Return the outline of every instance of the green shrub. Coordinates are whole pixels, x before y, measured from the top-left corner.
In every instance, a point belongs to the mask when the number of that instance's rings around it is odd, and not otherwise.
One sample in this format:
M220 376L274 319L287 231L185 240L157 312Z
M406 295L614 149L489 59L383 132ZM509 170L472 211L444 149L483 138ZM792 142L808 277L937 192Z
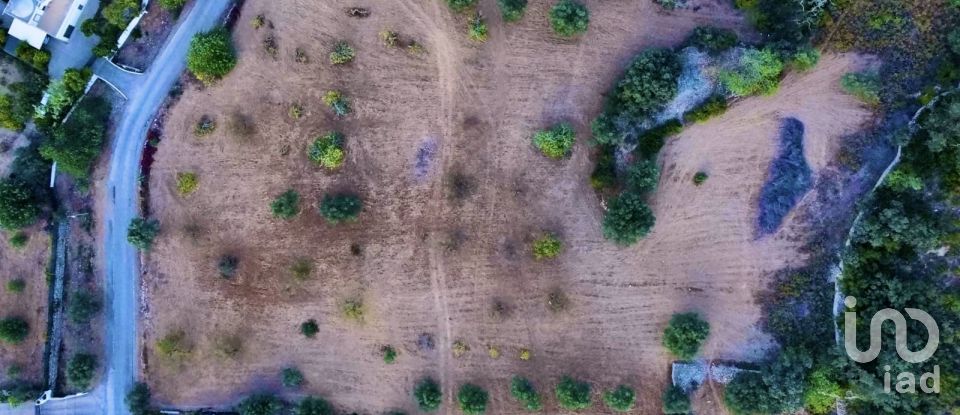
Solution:
M525 12L527 6L528 0L496 0L504 21L509 22L515 22L521 20Z
M446 0L447 4L452 10L456 12L460 12L465 10L473 6L476 2L476 0Z
M533 255L536 260L542 260L556 258L562 251L562 243L560 239L551 234L547 234L537 239L533 243Z
M779 84L779 78L784 66L783 62L774 51L767 49L760 50L752 49L745 52L740 58L736 68L720 70L719 79L722 85L735 95L740 96L747 96L756 94L769 95L777 91Z
M66 70L62 78L53 81L48 84L46 91L48 98L46 103L36 106L33 114L38 126L45 131L51 130L56 124L60 122L74 104L82 97L88 82L92 76L92 71L88 69L81 69L71 68ZM104 129L103 124L109 114L109 109L103 114L94 111L93 115L102 115L101 119L94 123L84 120L80 122L74 122L72 117L70 121L79 126L98 126ZM96 103L109 108L109 104L104 99L92 99L83 101Z
M666 104L676 96L679 86L679 79L682 68L681 62L674 51L664 48L647 49L637 55L613 91L613 105L616 110L636 117L647 117L662 109Z
M196 34L190 44L187 59L187 67L203 84L210 84L229 74L236 65L237 61L236 55L229 32L223 26L207 32Z
M480 14L477 13L469 20L468 33L470 39L477 42L487 42L489 33L487 25Z
M162 356L169 359L180 359L192 353L192 347L189 343L185 332L179 329L175 329L170 331L156 342L156 351Z
M685 114L684 115L684 121L690 123L697 123L706 121L716 116L723 114L728 109L727 99L721 95L714 95L706 100L702 103Z
M655 161L647 159L643 159L638 161L629 167L626 173L626 188L630 191L640 193L648 192L656 189L659 179L660 171Z
M94 293L84 290L80 290L73 293L70 299L67 313L71 321L75 324L81 325L89 323L102 309L102 301L100 296Z
M808 71L814 68L819 62L821 55L820 51L811 47L804 47L795 52L791 62L793 67L800 71Z
M865 103L875 106L880 104L880 91L882 87L879 77L874 73L846 73L841 80L841 87L847 93L856 97Z
M111 24L117 27L126 28L129 23L139 14L141 3L139 0L110 0L101 10L102 16Z
M343 145L344 141L344 137L341 133L335 132L331 132L315 139L308 151L308 157L316 164L331 170L338 168L343 164L345 154Z
M617 412L629 412L634 406L636 399L636 394L633 389L625 385L621 385L616 388L603 393L602 398L607 407Z
M324 399L318 397L314 397L307 397L300 401L294 411L295 415L334 415L335 413L333 406Z
M25 339L29 332L29 325L23 318L17 317L8 317L0 320L0 340L9 344L16 344L20 343Z
M690 404L690 400L687 394L679 387L671 385L664 392L662 398L662 413L668 415L677 415L690 413L692 409Z
M23 42L18 45L15 51L16 56L39 71L46 72L51 58L51 53L45 50L33 48L27 42Z
M461 386L458 395L458 400L461 411L465 414L470 415L476 415L485 413L486 407L488 400L488 393L481 387L468 383Z
M151 394L148 384L137 382L125 397L124 401L129 411L134 415L146 415L150 413L150 408Z
M255 394L243 400L236 408L236 412L240 415L282 415L284 406L281 400L272 395L266 394Z
M707 173L702 171L698 171L693 177L693 183L697 186L699 186L703 184L709 177Z
M188 0L160 0L160 5L165 9L171 12L178 13L185 5Z
M16 131L22 131L35 114L35 105L39 104L47 85L46 77L40 73L24 70L21 74L25 80L8 85L11 95L0 95L0 127Z
M301 332L305 337L312 338L319 332L319 327L315 319L309 319L301 324L300 329Z
M23 228L31 225L36 222L40 213L40 208L29 188L22 182L18 180L9 178L0 180L0 224L3 228L11 230Z
M360 198L356 196L347 194L341 194L337 195L325 195L320 204L320 212L329 224L338 224L356 221L363 208L362 202Z
M615 151L613 147L604 146L599 149L598 159L590 178L591 186L596 190L601 191L611 189L616 186L616 180L617 176L616 172Z
M695 47L713 55L719 54L737 45L738 39L737 34L732 30L706 26L698 26L687 39L685 43L686 45Z
M624 192L609 203L602 225L604 237L620 245L632 245L648 234L655 224L655 216L639 194L631 192Z
M21 293L25 290L26 286L26 282L22 279L17 279L11 280L6 283L6 288L8 292L15 293Z
M348 115L351 111L349 100L339 91L327 91L323 98L324 103L331 108L336 116L341 117Z
M438 409L442 403L442 394L440 386L432 378L425 378L414 388L414 399L421 411L426 412L432 412Z
M160 223L156 220L150 220L143 218L134 218L129 225L127 239L130 244L141 250L149 250L160 229Z
M346 64L352 61L355 57L355 50L345 41L339 41L335 46L333 51L329 53L329 57L331 64L338 65Z
M513 398L520 402L527 411L540 411L542 407L541 397L530 380L519 376L514 376L511 382L510 391Z
M779 413L779 408L775 408L772 399L769 395L769 389L764 383L760 374L751 372L741 372L726 386L723 397L725 406L733 413L737 415L745 415L763 413Z
M564 376L558 384L555 391L558 402L562 408L575 411L589 408L592 404L591 399L591 387L589 383L576 380L568 376Z
M213 133L216 129L216 122L211 117L204 115L200 119L195 126L194 131L194 135L198 137L206 136Z
M809 375L803 398L804 406L810 413L820 415L831 413L834 409L838 399L845 396L845 392L841 386L835 381L831 379L831 375L828 368L818 368Z
M300 204L300 195L294 189L290 189L280 195L271 203L270 207L274 217L288 220L296 216L300 211L299 202Z
M361 299L348 299L341 305L341 312L344 318L358 322L363 322L365 313L364 305Z
M573 0L560 0L550 9L549 17L551 25L555 33L564 37L570 37L582 34L588 30L589 22L589 12L585 5Z
M67 369L67 377L69 382L78 389L84 390L88 388L94 376L98 366L98 362L96 356L90 354L78 353L69 361Z
M314 268L313 263L310 259L306 258L301 258L296 260L290 269L292 274L294 278L300 281L303 281L309 278Z
M673 355L682 360L688 360L694 358L707 338L710 331L709 324L701 318L695 313L679 313L673 315L668 325L664 331L662 343Z
M233 278L236 274L239 263L239 259L235 256L231 255L223 255L219 260L217 264L217 268L219 272L221 277L226 279Z
M19 231L13 234L9 239L10 246L14 248L19 250L25 247L29 240L29 236L25 232Z
M638 144L635 150L639 155L651 159L655 158L665 143L667 138L678 134L683 131L683 126L679 121L674 119L641 133L638 139Z
M179 172L176 176L176 186L179 193L184 196L191 194L197 189L199 182L197 174L192 172Z
M393 364L397 357L397 352L395 348L389 345L386 345L381 348L381 354L385 364Z
M98 97L86 97L76 107L69 120L53 129L51 139L45 141L40 150L41 155L46 159L57 162L58 169L68 173L76 178L87 178L100 156L104 145L107 141L106 128L112 108L106 100ZM46 121L37 121L41 123Z
M548 130L543 130L536 133L533 138L534 145L545 155L550 158L559 159L566 157L570 152L575 142L575 133L572 127L566 123L561 123Z
M288 110L289 117L296 120L302 118L304 109L301 104L296 103L292 103Z
M298 388L302 385L304 381L304 377L301 371L294 367L284 368L281 372L281 380L283 385L288 388Z

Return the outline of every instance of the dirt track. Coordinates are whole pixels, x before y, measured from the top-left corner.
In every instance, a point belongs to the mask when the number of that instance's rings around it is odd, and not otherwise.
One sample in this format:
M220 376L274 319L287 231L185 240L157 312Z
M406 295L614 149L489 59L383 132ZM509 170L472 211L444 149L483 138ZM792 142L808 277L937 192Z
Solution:
M202 90L189 88L170 114L151 180L152 200L164 229L147 263L147 347L171 330L184 329L193 353L178 362L148 352L148 378L161 402L183 406L226 405L243 393L263 389L280 390L278 370L294 364L306 373L306 392L324 395L346 409L379 412L390 408L414 409L408 394L416 381L427 374L440 379L446 392L445 411L453 413L453 388L474 381L492 391L490 413L516 413L520 409L508 399L508 379L515 373L530 377L546 395L559 376L568 373L590 380L597 391L625 383L637 387L639 413L658 412L670 360L660 345L660 333L671 313L693 309L706 313L714 331L705 353L710 358L755 359L767 342L754 328L760 313L752 298L768 273L800 260L791 230L754 242L755 198L774 152L778 118L790 113L808 124L808 159L819 170L832 155L837 137L858 127L870 114L835 86L851 59L829 57L814 74L788 78L780 96L743 101L720 120L692 127L665 147L661 188L652 201L659 221L649 239L629 249L618 249L600 236L601 206L589 184L588 122L599 110L603 95L632 55L645 47L676 45L698 24L737 25L740 19L730 11L711 4L696 12L663 14L653 2L591 1L591 31L578 41L559 41L548 32L545 3L533 1L522 23L503 26L491 1L480 1L491 26L491 41L481 47L466 40L466 17L450 15L441 2L407 0L377 5L367 20L343 17L344 2L319 3L287 0L288 5L249 0L235 35L240 51L240 66L220 85ZM545 159L529 143L533 132L563 119L572 123L580 135L572 158L558 162ZM327 226L316 212L317 199L327 192L354 190L367 203L359 224ZM323 172L308 161L304 151L313 137L335 129L347 135L346 165L336 173ZM529 258L530 237L546 229L562 236L568 249L557 261L538 263ZM304 197L301 214L289 223L271 218L268 206L274 196L292 187ZM376 33L390 27L424 44L429 54L418 58L380 46ZM328 89L343 89L352 100L355 114L336 121L319 99ZM331 67L325 57L338 39L346 39L357 48L357 60L346 68ZM237 111L254 119L258 130L253 140L239 141L228 132L228 115ZM343 320L338 307L347 298L362 298L368 308L365 324ZM175 175L185 170L200 174L198 192L185 198L176 194ZM232 334L245 339L239 358L222 357L215 351L216 340ZM558 287L571 299L571 310L556 316L545 307L547 294ZM469 176L475 192L460 202L449 191L453 171ZM226 253L240 257L238 276L228 281L217 276L217 259ZM304 256L316 262L312 280L297 282L288 267ZM218 131L200 140L192 135L193 126L204 113L218 119ZM320 322L320 334L310 341L298 333L297 325L310 317ZM398 363L385 366L377 352L384 343L400 349ZM437 146L425 174L416 172L417 157L432 142ZM509 305L509 317L500 322L489 313L495 299ZM265 52L261 42L272 34L280 46L276 61ZM460 338L472 347L466 355L454 359L449 346ZM698 169L708 169L712 178L700 189L689 182ZM274 25L255 30L245 23L262 12ZM306 117L295 121L286 115L292 102L304 105ZM437 348L423 351L416 343L422 333L431 333ZM530 348L534 358L526 363L517 358L519 348ZM295 62L296 47L306 50L310 64ZM497 345L503 356L495 360L487 356L487 345ZM186 234L187 224L202 230L195 240ZM553 397L547 399L547 412L557 411ZM352 243L361 246L361 255L351 254Z

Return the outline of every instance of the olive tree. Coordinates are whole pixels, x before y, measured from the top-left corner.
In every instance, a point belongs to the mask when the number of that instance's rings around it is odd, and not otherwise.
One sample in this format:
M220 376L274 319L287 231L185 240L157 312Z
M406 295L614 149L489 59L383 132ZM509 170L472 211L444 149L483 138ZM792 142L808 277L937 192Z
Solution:
M662 343L673 354L677 357L684 360L691 359L698 353L701 347L708 337L710 331L709 324L705 321L696 313L675 313L664 331Z
M574 0L560 0L550 10L549 17L551 25L555 33L564 37L572 37L586 32L589 25L589 11L586 6Z
M647 205L641 195L633 192L625 192L610 202L602 223L604 237L621 245L632 245L647 235L654 226L655 218L651 210Z
M128 234L127 239L130 244L141 250L149 250L152 246L154 240L159 232L160 226L157 220L142 218L137 217L132 220L128 228Z

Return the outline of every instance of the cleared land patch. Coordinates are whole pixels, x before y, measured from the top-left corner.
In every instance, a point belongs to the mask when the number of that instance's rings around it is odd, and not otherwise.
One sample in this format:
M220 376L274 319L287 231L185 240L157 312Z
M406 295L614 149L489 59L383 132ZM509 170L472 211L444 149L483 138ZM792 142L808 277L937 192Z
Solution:
M240 22L262 15L273 24L237 26L239 65L223 82L205 89L188 88L170 113L151 178L151 205L163 227L145 265L147 376L159 401L186 407L234 403L239 395L264 389L282 390L281 370L296 366L305 376L300 391L323 395L346 409L376 412L397 408L413 412L412 389L425 375L435 377L444 390L444 411L453 411L455 391L468 382L490 391L489 413L518 413L523 410L508 397L513 375L529 378L545 394L544 410L556 413L558 404L549 392L564 373L593 383L595 411L601 411L599 392L624 384L635 386L639 413L658 412L670 359L659 338L671 314L695 309L709 321L712 331L703 353L707 358L751 359L763 350L765 337L754 330L761 313L752 296L768 273L801 260L788 215L786 230L759 241L753 238L757 199L775 149L780 117L791 115L808 124L805 149L815 177L831 158L841 135L854 131L870 114L838 88L839 77L852 65L851 57L829 57L812 73L788 77L778 95L739 101L724 116L689 128L669 141L660 159L664 176L651 202L658 219L651 235L631 248L619 248L601 236L602 206L589 182L588 122L599 112L602 98L630 58L644 47L678 45L698 24L735 25L740 21L730 10L707 6L699 12L660 13L654 2L591 2L591 29L577 41L562 40L550 33L547 4L531 4L520 24L508 25L489 18L489 40L481 47L466 38L467 16L451 16L442 2L385 2L363 20L342 18L343 2L289 5L249 0ZM568 159L543 158L532 142L534 132L567 121L578 136ZM355 193L364 203L357 222L328 225L318 211L323 195ZM317 137L332 131L343 133L344 164L332 171L309 159L308 149ZM299 214L288 220L273 218L269 203L290 188L300 195ZM532 242L546 232L563 241L563 253L547 262L533 259ZM386 29L416 40L427 52L418 55L382 46L378 33ZM353 112L340 119L322 102L325 92L343 91ZM331 66L327 55L342 40L357 52L350 64ZM177 174L195 172L198 184L188 196L177 190ZM203 116L214 118L218 128L199 138L193 132ZM231 278L223 278L217 266L225 255L236 258ZM315 320L318 330L311 338L301 334L301 323ZM692 185L692 176L703 169L711 178L700 187ZM383 345L396 347L394 364L384 364ZM247 119L254 128L231 129L231 119ZM484 16L497 16L494 2L483 2ZM313 264L307 276L293 270L305 261ZM293 103L302 106L299 117L289 116Z

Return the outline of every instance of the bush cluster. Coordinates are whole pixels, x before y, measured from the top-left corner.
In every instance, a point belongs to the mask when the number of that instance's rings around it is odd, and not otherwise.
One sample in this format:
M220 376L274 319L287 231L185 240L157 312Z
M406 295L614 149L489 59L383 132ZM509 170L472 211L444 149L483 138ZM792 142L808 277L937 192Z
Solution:
M327 91L323 98L323 102L333 111L336 116L341 117L348 115L351 111L349 100L339 91Z
M719 79L722 85L733 94L737 96L748 96L756 94L769 95L775 93L779 86L780 75L784 68L784 64L776 52L769 49L752 49L745 51L734 68L721 70L719 74Z
M219 27L206 32L195 35L190 44L187 59L187 67L194 76L205 84L211 84L229 74L236 65L237 58L229 31L223 27Z
M354 195L346 194L338 194L334 195L326 195L321 201L320 208L320 212L329 224L338 224L356 221L363 208L362 202L360 198Z
M103 306L101 296L95 293L85 290L78 290L70 297L67 312L71 322L80 325L89 323L101 311Z
M489 32L487 25L481 15L477 12L470 20L468 26L468 35L471 40L478 42L485 42L488 40Z
M334 65L341 65L349 63L355 58L355 50L345 41L339 41L329 55L330 62Z
M476 2L476 0L446 0L447 4L452 10L456 12L460 12L465 10L473 6Z
M555 391L557 400L560 406L565 409L575 411L586 409L592 405L591 392L591 387L589 383L573 379L568 376L564 376L556 387Z
M710 331L709 324L705 321L696 313L682 313L673 315L667 327L664 331L663 340L663 345L676 357L683 360L689 360L696 356L708 336Z
M20 74L24 79L20 82L13 83L6 86L10 93L0 95L0 127L16 131L22 131L35 114L35 105L39 104L47 84L47 78L42 74L33 70L21 69Z
M196 190L199 184L199 179L197 174L193 172L179 172L176 176L176 185L178 193L184 196L191 194Z
M559 0L551 9L549 15L549 19L554 32L559 35L565 37L571 37L579 35L586 32L589 26L589 11L585 5L574 0Z
M87 178L99 158L107 139L106 134L106 129L111 110L110 104L104 99L97 97L86 97L79 103L68 121L54 128L50 138L44 142L40 149L40 154L46 159L57 162L58 168L76 178Z
M25 340L29 332L29 325L23 318L14 316L12 317L3 318L0 322L0 341L10 344L18 344Z
M49 83L45 92L49 96L46 103L36 107L34 117L39 128L43 131L48 132L53 131L54 126L62 120L77 101L81 98L92 75L92 71L88 68L82 69L71 68L66 70L63 76L59 79ZM110 107L107 103L99 98L83 101L96 103L96 105ZM90 122L77 125L86 125ZM97 103L98 99L102 103Z
M319 331L319 327L317 323L314 319L309 319L301 324L300 328L301 334L308 338L313 338Z
M847 93L856 97L865 103L876 106L880 104L880 97L881 83L879 77L874 73L847 73L841 79L841 87Z
M481 387L468 383L461 386L458 393L457 398L461 410L464 414L471 415L477 415L485 413L486 408L489 397L487 392Z
M562 252L562 240L551 234L545 234L533 242L533 255L536 260L543 260L555 258Z
M602 398L607 407L616 412L628 412L632 410L635 404L636 398L636 394L633 389L625 385L621 385L616 388L603 393Z
M532 382L525 378L516 375L511 381L510 390L512 396L523 406L525 410L533 412L540 411L543 407L540 396Z
M684 43L688 46L692 46L714 55L718 54L736 46L738 42L738 37L736 33L731 30L706 26L697 26Z
M291 188L275 198L270 205L271 211L274 217L287 220L291 219L297 215L300 211L300 194Z
M641 159L628 168L625 179L626 183L626 189L631 192L642 193L648 192L653 190L657 187L660 175L659 168L654 160L646 159Z
M67 368L67 377L69 382L75 387L82 390L86 390L90 385L96 372L98 366L98 362L96 356L84 353L77 353L69 362Z
M575 142L575 133L572 127L566 123L561 123L548 130L543 130L536 133L533 138L533 143L545 156L556 159L560 159L568 156Z
M706 121L722 114L727 110L728 106L726 97L719 95L712 96L696 107L684 114L684 121L690 123L697 123Z
M331 132L315 139L308 150L308 158L318 165L331 170L339 168L343 163L345 157L344 144L344 135L338 132Z
M27 64L40 71L46 72L52 56L49 51L34 48L24 41L18 45L15 51L16 56Z
M414 399L420 409L425 412L431 412L437 410L442 403L442 393L439 384L431 378L426 378L419 383L414 390Z
M632 192L624 192L609 203L607 212L603 219L602 226L604 237L620 245L632 245L647 235L654 226L655 218L653 213L640 194Z
M689 397L681 388L670 385L664 392L662 398L662 412L666 415L684 415L689 414L692 410Z
M243 400L235 409L239 415L278 415L282 414L284 407L284 403L278 398L272 395L266 394L255 394Z
M284 386L288 388L298 388L302 385L304 381L304 377L302 372L298 369L294 367L284 368L281 372L281 381Z
M635 117L648 117L660 110L677 94L679 86L678 82L682 67L681 61L675 52L669 49L661 48L647 49L636 56L623 77L614 89L612 106L615 114L625 114Z
M127 239L130 244L141 250L149 250L152 246L154 240L158 234L160 229L160 225L158 221L154 220L150 220L143 218L134 218L131 222L128 228L128 234Z
M528 0L497 0L497 3L502 15L504 21L509 22L515 22L521 20L525 12L527 6Z
M31 225L36 222L40 214L41 210L38 202L27 185L20 180L7 178L0 181L0 227L10 230L20 229Z
M151 400L151 393L149 387L145 383L137 382L124 398L125 403L129 411L134 415L146 415L151 413L151 408L150 404Z
M25 290L26 286L26 282L22 279L17 279L10 280L6 284L6 288L8 292L15 293L21 293Z

